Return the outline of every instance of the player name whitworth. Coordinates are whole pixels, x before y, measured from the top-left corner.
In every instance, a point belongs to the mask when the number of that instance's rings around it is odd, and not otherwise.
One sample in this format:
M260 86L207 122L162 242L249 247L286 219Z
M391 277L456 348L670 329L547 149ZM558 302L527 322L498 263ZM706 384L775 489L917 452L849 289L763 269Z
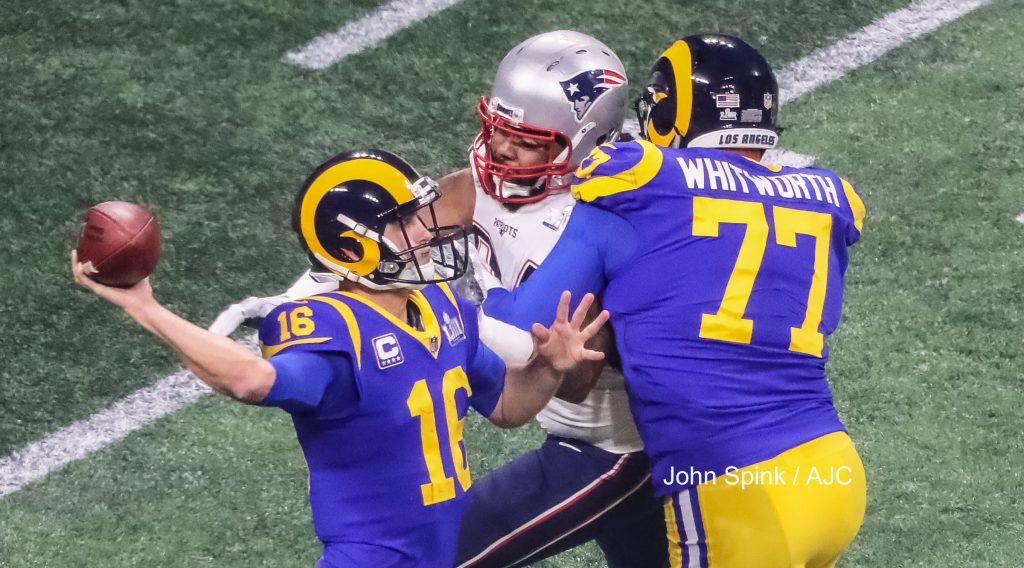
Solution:
M806 173L799 173L765 176L752 174L726 161L704 158L689 159L680 157L676 159L681 169L688 187L700 190L713 190L748 193L755 191L763 196L778 196L783 198L825 202L839 208L838 188L834 180L825 176Z

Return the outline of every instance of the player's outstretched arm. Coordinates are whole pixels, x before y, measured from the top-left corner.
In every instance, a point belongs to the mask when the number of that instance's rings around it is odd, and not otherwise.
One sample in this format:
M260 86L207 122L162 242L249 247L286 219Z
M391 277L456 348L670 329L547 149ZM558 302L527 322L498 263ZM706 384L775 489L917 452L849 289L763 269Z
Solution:
M118 288L106 286L89 278L83 270L83 264L77 261L77 251L71 251L71 267L76 282L101 297L124 309L130 317L175 349L188 368L213 389L236 400L256 405L265 398L275 381L275 371L272 365L228 338L214 334L178 316L163 306L154 298L148 277L130 288Z
M307 269L289 289L279 295L264 297L250 297L232 305L219 315L208 329L212 332L219 335L230 335L247 320L264 318L267 314L279 305L286 302L335 290L339 287L336 282L319 282L311 276L311 272Z
M595 336L610 316L607 311L602 311L591 322L584 326L587 313L594 301L594 294L586 294L570 318L569 309L571 294L566 291L561 294L554 323L547 328L540 324L533 324L532 331L535 343L534 355L526 365L507 367L504 388L490 420L498 426L508 428L521 426L534 418L547 403L558 389L565 374L590 361L600 361L605 357L604 353L586 348L586 342Z

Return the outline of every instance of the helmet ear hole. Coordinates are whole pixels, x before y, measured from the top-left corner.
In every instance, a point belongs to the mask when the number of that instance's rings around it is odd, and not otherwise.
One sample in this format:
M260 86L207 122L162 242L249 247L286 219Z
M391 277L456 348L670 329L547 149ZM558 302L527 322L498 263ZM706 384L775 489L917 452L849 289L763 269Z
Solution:
M677 113L676 88L673 70L673 62L663 55L657 61L648 80L647 86L641 99L645 104L647 111L643 120L649 121L646 127L652 127L657 138L663 138L671 135L676 127Z
M349 262L358 262L364 257L365 251L362 243L357 239L350 237L341 237L338 244L339 259Z
M669 96L657 97L652 106L650 118L659 134L669 134L675 126L676 117L675 115L676 105L674 96L670 93L666 93Z

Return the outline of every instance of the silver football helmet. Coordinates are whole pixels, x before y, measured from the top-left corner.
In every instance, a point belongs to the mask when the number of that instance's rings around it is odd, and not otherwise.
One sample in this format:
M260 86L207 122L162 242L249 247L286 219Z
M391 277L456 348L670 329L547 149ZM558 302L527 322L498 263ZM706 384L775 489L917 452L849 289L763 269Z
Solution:
M559 30L534 36L514 47L500 63L489 98L482 96L478 105L482 128L472 147L471 156L475 174L484 190L492 197L503 202L524 203L542 200L549 192L567 189L571 173L598 144L615 139L621 131L628 93L628 86L624 66L612 50L593 37L575 31ZM508 165L495 158L489 145L495 131L543 142L549 149L548 161L543 164L527 166Z

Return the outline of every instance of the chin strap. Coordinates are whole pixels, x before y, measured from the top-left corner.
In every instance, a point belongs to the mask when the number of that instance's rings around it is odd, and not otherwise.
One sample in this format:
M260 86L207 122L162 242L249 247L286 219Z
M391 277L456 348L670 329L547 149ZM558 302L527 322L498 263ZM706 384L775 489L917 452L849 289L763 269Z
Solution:
M428 260L425 264L420 264L413 262L406 263L402 270L395 278L405 280L411 280L415 278L421 278L426 281L432 281L435 277L435 266L432 260ZM390 282L390 288L402 288L418 290L426 286L426 282L396 282Z
M571 141L569 146L563 149L563 150L555 160L556 163L568 159L569 152L573 149L578 148L584 137L596 126L596 122L589 122L578 130L576 134ZM609 136L609 140L614 140L614 133Z
M541 189L544 183L544 177L538 178L532 185L524 185L502 180L499 176L492 175L491 178L495 188L498 188L498 194L502 197L529 197L535 194Z
M388 281L384 283L377 283L347 268L332 262L318 253L314 253L314 257L331 272L310 272L310 277L315 281L321 283L330 282L351 281L375 290L404 289L420 290L435 277L435 266L432 260L419 265L419 271L417 271L415 262L407 262L399 273L393 277L408 280L422 277L425 282L410 282ZM382 263L393 261L382 261Z

